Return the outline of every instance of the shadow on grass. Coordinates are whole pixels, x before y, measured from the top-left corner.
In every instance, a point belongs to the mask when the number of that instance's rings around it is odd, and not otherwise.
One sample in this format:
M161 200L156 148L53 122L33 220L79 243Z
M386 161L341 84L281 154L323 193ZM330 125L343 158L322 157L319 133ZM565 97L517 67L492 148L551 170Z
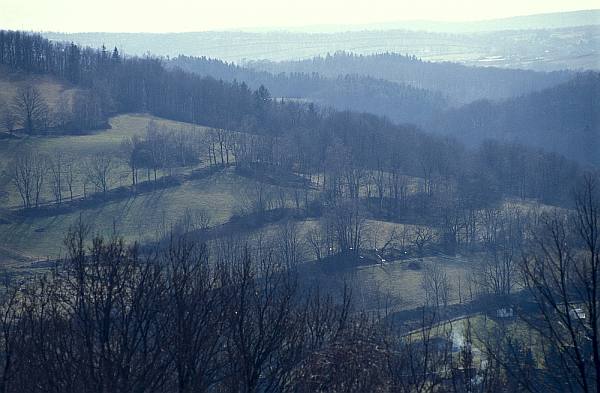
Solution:
M283 187L294 188L310 188L311 184L309 180L289 171L277 166L263 163L253 163L251 164L245 164L242 166L236 166L235 170L238 175L255 180L259 181L266 184Z

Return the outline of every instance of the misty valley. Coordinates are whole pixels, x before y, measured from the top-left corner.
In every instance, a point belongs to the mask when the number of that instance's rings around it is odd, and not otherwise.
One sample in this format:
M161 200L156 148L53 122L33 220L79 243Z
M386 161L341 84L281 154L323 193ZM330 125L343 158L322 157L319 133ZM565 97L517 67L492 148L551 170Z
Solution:
M278 30L245 29L173 33L37 32L24 29L0 29L0 393L25 392L140 392L358 392L407 393L600 392L600 9L468 22L416 22L313 27Z

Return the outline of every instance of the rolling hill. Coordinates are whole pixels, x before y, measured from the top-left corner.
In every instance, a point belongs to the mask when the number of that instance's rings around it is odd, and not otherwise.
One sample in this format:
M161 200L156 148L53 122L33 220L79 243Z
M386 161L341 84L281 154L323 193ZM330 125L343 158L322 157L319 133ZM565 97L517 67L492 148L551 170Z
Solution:
M464 104L479 99L499 100L543 89L568 80L574 73L565 71L548 73L522 70L510 70L493 67L472 67L450 62L433 62L425 61L414 56L403 55L396 53L389 53L373 55L362 55L345 52L339 52L332 55L297 61L270 62L266 61L248 62L247 67L276 74L282 72L318 73L320 75L333 78L348 74L362 75L397 83L407 84L413 87L441 92L454 105Z
M165 62L167 68L177 68L203 76L208 76L231 82L236 80L247 84L251 89L256 89L263 85L268 89L272 96L280 98L305 100L324 106L342 110L351 110L361 112L367 112L387 117L396 122L421 124L449 106L448 100L439 92L419 88L403 83L393 82L368 76L354 75L340 75L336 77L326 77L314 72L269 73L239 66L214 59L180 56Z
M488 138L525 144L560 153L572 158L589 164L600 165L600 85L600 74L589 72L580 75L565 83L540 91L495 103L483 100L449 111L431 122L429 128L445 134L454 136L470 144L477 144Z
M154 55L175 57L179 55L204 56L242 63L249 60L264 60L279 61L305 59L345 50L360 54L372 54L392 52L412 54L429 61L452 61L470 65L491 66L549 71L567 69L600 69L598 60L600 36L600 25L596 25L543 29L508 30L467 33L457 33L418 31L404 29L355 31L327 33L311 33L276 31L265 32L215 31L180 33L79 33L67 34L47 32L43 36L55 41L69 41L98 48L104 44L110 47L116 46L130 54L143 55L149 52Z

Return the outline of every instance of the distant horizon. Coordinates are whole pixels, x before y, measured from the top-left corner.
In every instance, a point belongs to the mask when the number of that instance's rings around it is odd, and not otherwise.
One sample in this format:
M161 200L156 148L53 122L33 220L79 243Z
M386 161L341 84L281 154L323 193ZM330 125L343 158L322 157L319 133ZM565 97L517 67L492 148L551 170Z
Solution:
M549 12L517 15L505 17L470 20L445 20L423 19L405 19L382 21L366 23L351 23L345 24L341 23L300 25L296 26L285 26L243 27L208 30L182 31L75 31L43 30L23 30L36 33L69 34L158 34L178 34L195 33L218 32L238 32L259 33L268 32L297 33L301 32L316 33L327 32L318 30L330 29L334 29L330 32L338 32L375 29L385 26L403 23L416 24L439 24L444 26L455 25L474 25L479 23L508 21L514 19L543 16L597 12L600 14L600 8L595 9L584 9L568 11ZM346 28L349 30L336 30L336 28L342 29ZM597 23L600 25L600 19Z
M391 25L400 23L453 25L481 23L556 14L572 14L600 11L594 0L580 0L571 2L567 7L558 1L537 1L520 2L513 0L502 3L467 0L461 0L449 5L439 0L427 0L408 6L387 0L374 0L368 7L363 4L347 4L341 0L323 2L308 0L300 4L281 4L275 0L263 0L249 4L236 0L224 0L218 3L204 4L188 4L183 0L173 0L167 10L150 2L128 1L125 6L116 0L106 0L101 6L95 3L87 4L70 0L58 0L50 4L44 1L24 3L18 0L3 0L3 12L0 16L0 27L4 29L71 34L84 33L145 33L166 34L173 33L218 32L315 31L322 29L348 28L355 29L363 27ZM62 16L66 14L73 16L66 21ZM61 20L60 28L54 25L56 20ZM238 9L235 13L227 12L231 9Z

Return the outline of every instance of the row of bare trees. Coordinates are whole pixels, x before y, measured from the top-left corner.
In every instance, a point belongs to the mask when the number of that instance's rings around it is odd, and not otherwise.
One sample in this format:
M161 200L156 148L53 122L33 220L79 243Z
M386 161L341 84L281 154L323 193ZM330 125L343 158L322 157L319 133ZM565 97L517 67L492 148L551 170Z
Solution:
M59 151L48 154L35 150L27 150L14 159L10 164L8 169L14 186L20 197L24 209L37 208L49 200L58 205L67 200L73 201L79 191L83 191L83 198L89 194L87 187L91 184L97 192L107 193L114 181L115 161L109 156L101 154L96 154L81 162Z
M154 121L150 121L143 136L135 135L129 138L124 139L121 145L121 152L124 159L130 167L132 184L134 186L140 181L138 172L142 169L146 169L147 180L150 180L152 172L154 181L158 180L159 171L167 171L171 174L173 168L191 166L198 163L204 151L203 146L204 139L203 134L196 129L184 129L174 130L161 125Z

